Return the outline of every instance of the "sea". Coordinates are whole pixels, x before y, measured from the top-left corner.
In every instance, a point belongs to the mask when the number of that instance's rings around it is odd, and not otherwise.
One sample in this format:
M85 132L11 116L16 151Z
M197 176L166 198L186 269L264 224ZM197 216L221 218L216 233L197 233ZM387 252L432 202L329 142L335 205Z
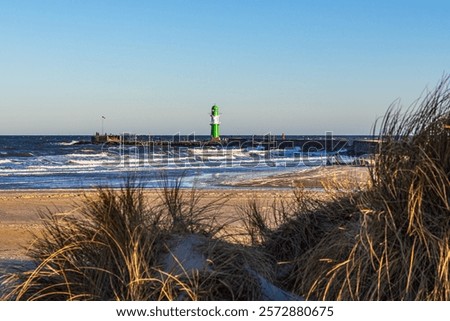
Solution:
M274 148L267 150L262 146L250 144L246 147L234 146L196 148L186 147L176 148L169 146L153 146L137 143L151 139L148 137L135 138L136 144L131 143L105 144L95 144L91 142L91 136L0 136L0 190L53 189L88 189L107 186L114 188L123 186L128 179L132 178L148 189L161 187L164 182L175 182L182 176L181 187L212 188L231 188L232 183L279 174L300 171L313 167L326 165L336 153L331 154L319 149L306 152L297 147L280 149ZM341 151L340 160L352 162L354 157L346 155L345 149ZM165 141L173 140L173 137L160 136L150 138ZM197 140L207 140L208 137L197 136ZM286 139L301 137L292 136Z

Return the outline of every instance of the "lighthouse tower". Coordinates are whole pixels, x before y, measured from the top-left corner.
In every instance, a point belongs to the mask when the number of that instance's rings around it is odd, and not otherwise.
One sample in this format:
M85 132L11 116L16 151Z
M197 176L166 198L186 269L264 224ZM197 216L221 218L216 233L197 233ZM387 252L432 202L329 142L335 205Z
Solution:
M211 128L211 140L220 140L219 128L220 122L219 118L220 118L219 112L219 108L217 105L213 105L211 109L211 124L210 122Z

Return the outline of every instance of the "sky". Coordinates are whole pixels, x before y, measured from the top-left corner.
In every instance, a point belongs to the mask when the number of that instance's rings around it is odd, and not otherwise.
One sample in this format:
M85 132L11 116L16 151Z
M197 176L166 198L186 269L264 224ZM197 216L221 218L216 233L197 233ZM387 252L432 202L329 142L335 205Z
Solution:
M330 131L336 134L370 134L375 121L383 116L389 106L398 99L406 107L419 98L426 88L432 89L450 68L450 1L381 0L377 1L273 0L230 0L98 1L52 0L14 1L0 0L0 135L50 134L55 135L92 134L102 129L102 115L104 130L111 133L162 134L209 134L211 105L218 104L221 114L221 133L225 135L246 134L323 134Z

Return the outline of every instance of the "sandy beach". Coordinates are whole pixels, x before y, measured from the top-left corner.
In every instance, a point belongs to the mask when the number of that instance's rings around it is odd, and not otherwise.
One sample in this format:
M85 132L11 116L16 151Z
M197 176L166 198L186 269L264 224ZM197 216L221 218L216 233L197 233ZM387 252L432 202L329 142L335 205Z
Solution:
M25 191L0 191L0 260L27 260L27 251L36 236L42 228L42 221L39 214L47 212L58 213L66 213L70 211L76 211L86 196L90 197L95 190L27 190ZM227 199L226 204L220 208L219 219L232 225L239 225L236 207L245 204L250 198L254 197L269 201L276 197L287 198L291 196L291 187L300 185L317 190L322 187L322 182L326 180L366 180L368 176L367 168L348 166L333 166L329 167L321 167L302 171L292 174L276 175L260 179L238 182L232 185L236 188L219 190L200 190L202 202L206 203L220 199ZM158 192L154 190L147 190L146 194L150 202L158 197Z
M62 191L37 190L31 191L0 192L0 260L27 260L27 250L32 243L35 237L42 229L42 220L39 213L51 212L61 214L78 210L82 202L85 198L93 195L94 191ZM242 190L200 190L201 197L201 201L205 203L212 202L219 199L226 199L226 204L222 206L218 215L221 220L228 222L230 225L237 224L236 207L246 202L250 197L257 197L263 199L271 199L274 197L289 197L291 191L261 190ZM145 191L145 193L149 202L158 198L158 192L154 190Z
M42 228L42 222L39 214L49 211L56 213L62 213L73 210L76 206L77 202L81 201L84 194L90 192L76 191L29 190L25 191L0 191L0 260L15 260L26 259L27 248L28 249L35 237L34 235L39 233Z
M369 173L367 167L359 166L346 166L337 165L333 166L323 166L304 169L297 172L274 175L262 178L258 178L249 180L232 182L224 184L230 186L258 188L285 188L302 187L310 189L321 189L328 183L358 184L366 182L369 177Z

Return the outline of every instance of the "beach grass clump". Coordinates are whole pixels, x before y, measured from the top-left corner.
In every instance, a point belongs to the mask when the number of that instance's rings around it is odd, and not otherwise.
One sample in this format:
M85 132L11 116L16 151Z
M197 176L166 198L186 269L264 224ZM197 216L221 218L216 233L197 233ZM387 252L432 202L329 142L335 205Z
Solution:
M36 269L12 275L9 279L13 284L17 284L6 299L29 300L143 300L151 298L153 290L149 282L141 282L153 278L152 268L156 262L165 236L162 230L158 228L161 218L152 211L145 202L142 187L132 185L130 181L126 186L118 191L110 188L99 188L95 197L87 197L79 210L69 214L58 215L50 212L43 215L44 229L42 236L38 237L31 250L30 255L36 265Z
M348 211L355 219L323 235L318 242L303 254L295 258L297 265L288 278L295 292L310 298L325 300L450 300L450 244L450 128L450 99L449 78L446 77L416 105L404 113L396 105L390 108L381 125L379 137L381 143L374 165L370 170L371 182L370 187L351 202L346 199L326 205L327 211L343 211L338 207L349 203Z
M294 188L291 199L275 199L271 202L263 202L255 198L251 199L246 205L240 208L243 218L243 222L253 246L259 248L264 251L275 267L275 283L284 289L302 297L309 292L299 286L308 278L315 278L318 272L328 268L331 262L340 262L347 254L354 242L354 236L357 232L360 213L356 209L356 205L361 194L340 185L333 185L335 189L327 189L326 194L312 192L300 187ZM315 298L313 295L307 298Z
M2 299L7 300L203 300L252 300L292 298L271 284L274 278L273 266L264 253L255 248L226 242L214 236L224 227L215 220L216 211L226 200L222 199L205 203L200 201L195 189L181 189L182 176L170 181L166 176L155 200L148 200L143 187L130 180L121 189L99 188L95 196L88 196L73 212L66 214L54 214L50 212L43 214L44 231L36 240L30 252L35 268L10 274L1 286L5 289Z
M197 233L212 237L221 232L224 228L226 224L219 223L217 219L217 212L224 206L228 200L226 196L205 202L203 202L200 194L195 187L190 189L184 189L182 186L184 177L183 173L172 179L163 172L159 176L161 184L159 188L158 199L154 204L152 211L158 217L159 224L164 229L176 234Z
M357 297L364 300L376 299L381 300L450 300L450 294L450 135L450 98L449 77L445 77L433 91L428 93L416 107L402 114L399 108L390 108L381 125L380 136L382 142L377 160L371 171L373 187L366 195L361 208L364 214L361 221L361 230L354 249L348 259L350 268L346 273L348 281L342 285L341 294L344 298ZM370 278L372 282L360 282ZM356 271L360 276L355 278Z
M146 199L143 187L130 180L121 189L99 188L95 196L90 196L72 212L67 214L54 214L50 212L42 214L44 229L42 235L38 236L29 254L35 265L34 269L14 273L4 280L2 285L6 290L2 299L13 300L166 300L181 298L200 299L200 292L192 292L192 288L181 276L161 277L168 274L164 269L163 258L167 253L168 245L174 237L184 237L188 235L200 235L206 239L212 241L214 233L222 227L214 225L214 212L222 201L204 205L197 204L198 198L195 190L181 190L181 178L177 178L172 186L168 186L170 180L165 180L165 185L161 188L159 198L150 202ZM168 287L180 289L185 295L174 295L173 291L167 291ZM230 286L230 291L234 294L234 287Z

